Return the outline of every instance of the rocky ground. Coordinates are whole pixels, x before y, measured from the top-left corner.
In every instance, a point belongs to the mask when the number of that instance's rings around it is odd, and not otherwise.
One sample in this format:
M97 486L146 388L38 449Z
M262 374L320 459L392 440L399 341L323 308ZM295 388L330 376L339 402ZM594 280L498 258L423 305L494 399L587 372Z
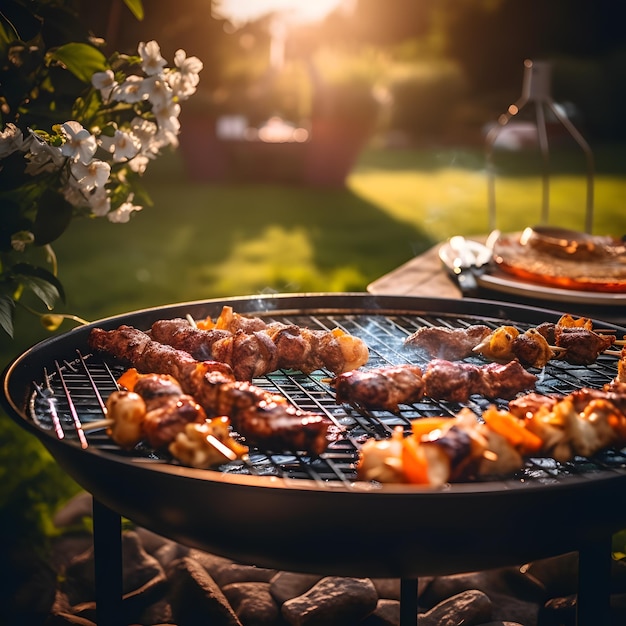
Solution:
M329 577L266 569L243 564L181 545L141 528L134 528L123 533L124 597L119 625L236 626L396 626L400 623L400 580ZM576 616L577 554L567 555L510 568L448 576L420 578L418 588L418 626L575 626ZM20 581L0 623L9 626L53 626L70 625L93 626L96 622L92 536L88 533L67 531L57 539L46 562L21 552L13 555L14 572L3 572L3 579L12 576ZM626 565L614 562L610 626L626 624ZM55 521L62 528L71 529L79 519L91 514L91 497L82 493L59 512Z

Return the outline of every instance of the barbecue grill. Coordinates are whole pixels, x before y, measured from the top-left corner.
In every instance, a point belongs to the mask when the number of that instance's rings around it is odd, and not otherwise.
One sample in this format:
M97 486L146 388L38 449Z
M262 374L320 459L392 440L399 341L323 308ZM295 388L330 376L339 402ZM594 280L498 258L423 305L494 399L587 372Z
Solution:
M341 576L397 577L403 579L402 624L416 624L416 583L418 576L450 574L517 564L578 550L580 555L579 624L601 623L608 610L611 534L626 526L626 450L609 450L592 459L576 458L564 464L548 458L529 459L517 474L451 484L436 490L413 485L367 483L357 479L355 467L360 447L368 438L387 438L398 424L409 432L412 419L430 415L453 415L462 407L455 403L424 399L395 413L337 405L327 372L278 371L253 382L257 385L282 394L301 409L324 413L332 422L336 439L319 458L297 451L251 449L248 459L230 462L212 471L183 467L164 453L140 446L128 453L114 444L104 432L82 427L103 417L103 406L125 364L90 351L87 340L91 328L113 329L124 323L146 330L158 319L217 317L225 304L240 313L327 331L337 327L365 340L371 352L369 367L410 362L423 366L428 361L417 352L403 350L403 339L422 326L514 325L521 329L559 320L560 312L497 302L347 294L280 294L176 304L108 318L41 342L13 361L3 373L3 403L17 423L40 439L64 470L94 496L94 539L96 550L97 595L100 624L113 623L121 592L121 551L110 547L120 545L120 516L186 545L264 567ZM539 375L538 392L566 394L581 387L600 387L616 376L616 356L602 355L591 366L575 366L552 360ZM473 395L467 405L479 415L491 402ZM626 330L604 321L593 324L621 336Z

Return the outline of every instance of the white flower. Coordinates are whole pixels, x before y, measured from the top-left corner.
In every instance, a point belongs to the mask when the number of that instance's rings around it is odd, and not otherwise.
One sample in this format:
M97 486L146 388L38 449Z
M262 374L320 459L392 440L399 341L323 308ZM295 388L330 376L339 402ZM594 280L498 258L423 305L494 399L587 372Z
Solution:
M68 121L62 125L62 131L66 139L66 141L61 148L61 153L68 158L79 161L85 164L89 163L95 154L97 147L96 138L78 122L74 121Z
M106 150L112 153L114 162L120 162L130 160L139 153L141 146L139 139L132 134L120 130L116 130L113 137L102 135L99 138L100 145Z
M110 211L111 205L110 199L104 187L95 188L95 191L88 196L88 200L92 215L99 217L103 217Z
M14 123L8 123L5 128L0 134L0 159L4 158L15 152L24 150L25 142L24 137L20 129Z
M115 100L121 102L132 104L139 102L147 97L144 92L143 86L144 78L134 75L130 75L118 87L115 93Z
M97 72L93 74L91 83L92 82L93 87L99 90L102 97L105 101L109 99L113 91L117 86L118 84L115 78L112 70L107 70L104 72Z
M87 202L85 190L78 185L70 183L62 190L64 199L70 204L74 207L80 208L85 206Z
M50 145L40 137L33 131L29 128L30 138L27 142L28 148L25 158L28 162L25 168L25 172L32 176L36 176L40 174L53 172L61 168L65 162L65 158L62 154L60 148Z
M157 124L151 121L136 116L131 122L130 131L138 140L140 142L141 148L140 153L143 155L155 156L159 153L160 146L155 140L158 129Z
M194 94L199 81L199 73L203 68L203 64L197 57L193 56L187 58L184 50L180 49L175 53L175 63L180 71L172 71L167 74L167 79L175 94L179 99L184 100Z
M95 159L88 164L77 162L72 163L71 170L76 182L77 186L87 192L97 187L104 187L109 177L111 170L110 164L106 162Z
M178 118L180 114L180 105L171 101L168 106L155 112L155 115L159 129L159 134L162 138L162 133L166 133L169 140L166 145L174 143L176 140L172 141L172 136L175 137L180 131L180 122Z
M115 210L107 214L107 218L114 223L127 223L130 219L130 214L135 211L139 211L143 207L132 204L133 198L133 194L130 194L126 202L121 205Z
M145 79L142 84L142 90L144 95L153 107L153 111L157 112L166 108L172 101L174 93L168 83L159 76L152 76Z
M138 53L142 60L142 70L149 76L155 75L161 73L167 62L161 55L159 44L153 40L147 43L140 42L138 46Z
M140 154L128 161L128 165L131 170L136 173L141 175L145 172L150 161L150 157L144 154Z

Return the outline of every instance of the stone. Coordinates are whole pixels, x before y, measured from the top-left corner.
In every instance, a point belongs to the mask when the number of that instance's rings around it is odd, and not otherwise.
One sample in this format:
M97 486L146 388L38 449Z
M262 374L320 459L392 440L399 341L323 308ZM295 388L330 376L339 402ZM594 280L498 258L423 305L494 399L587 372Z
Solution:
M270 581L270 591L276 602L280 605L289 600L305 593L321 580L322 576L310 574L288 572L282 571L275 574Z
M168 570L170 586L169 598L178 626L200 626L208 624L212 626L243 626L221 589L203 566L196 560L187 556L173 563Z
M379 598L390 599L399 601L401 597L401 580L398 578L372 578L371 580L375 587ZM418 583L418 597L419 595L419 581Z
M473 572L432 578L429 585L420 596L420 604L425 607L431 607L447 598L472 589L481 591L491 597L492 594L513 594L537 603L542 603L544 599L544 594L520 572L519 568L512 567L488 570L481 572Z
M82 523L85 518L93 517L93 499L91 494L85 491L81 491L65 503L63 507L58 510L53 517L53 522L57 528L65 528L75 526Z
M177 545L179 549L188 553L189 549L174 541L145 528L139 526L134 529L141 541L142 545L147 552L153 555L158 551L165 546Z
M375 611L371 614L362 622L362 626L399 626L400 622L401 606L399 600L385 599L379 599Z
M270 583L262 582L240 582L226 585L221 589L244 626L275 626L280 618L280 609L270 592Z
M45 621L46 626L96 626L95 622L85 618L69 613L56 613L47 618L46 623Z
M155 588L166 582L166 577L163 569L156 559L148 554L143 548L136 533L132 531L127 531L122 534L123 574L123 592L125 597L154 592ZM71 606L93 600L95 596L94 552L92 545L89 549L77 557L66 567L62 589L67 593Z
M542 626L576 626L576 595L571 595L562 597L549 599L539 611L539 623Z
M420 597L420 605L429 608L448 598L468 590L476 590L481 591L491 600L493 609L492 619L518 621L530 626L536 624L538 612L545 600L544 592L533 583L529 582L525 575L517 567L512 567L433 578L426 591Z
M161 545L156 551L151 553L157 560L164 569L165 569L173 562L188 555L190 549L178 543L172 541L168 541Z
M477 590L468 590L456 595L441 602L428 611L419 615L419 626L457 626L461 624L465 626L476 626L492 620L492 604L487 595Z
M189 552L188 557L198 561L221 587L230 583L237 582L269 582L272 577L276 575L276 570L263 568L252 565L241 564L229 559L198 550L194 549Z
M378 598L376 590L370 579L364 579L333 577L325 577L304 594L285 602L282 607L282 614L285 620L292 626L344 626L362 621L376 609Z

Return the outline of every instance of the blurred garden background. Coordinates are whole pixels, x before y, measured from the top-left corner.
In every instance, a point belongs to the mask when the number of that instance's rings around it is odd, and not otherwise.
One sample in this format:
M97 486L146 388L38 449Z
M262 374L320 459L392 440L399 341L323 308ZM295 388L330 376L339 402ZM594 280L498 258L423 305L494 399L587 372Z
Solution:
M90 218L77 219L53 245L67 299L54 310L90 321L132 310L174 302L268 292L364 291L370 282L452 234L475 235L488 232L485 133L521 94L525 59L551 62L553 99L588 141L594 153L595 195L594 233L626 235L626 128L621 115L626 97L626 4L609 0L392 0L342 0L314 21L305 21L297 9L311 2L275 2L280 11L260 12L261 2L204 0L146 1L144 19L135 19L121 0L104 0L98 3L74 2L86 24L113 49L135 53L139 41L157 40L167 60L181 47L204 62L198 91L183 108L179 150L165 153L150 166L143 181L153 201L124 225ZM26 538L51 532L49 512L78 489L31 438L0 414L0 530ZM531 120L499 145L497 227L508 232L540 222L540 159ZM548 119L551 151L551 222L580 230L584 228L587 163L580 149L555 119ZM16 307L14 337L0 334L0 361L4 364L35 342L50 336L32 312ZM24 305L41 312L41 304L25 297ZM72 328L67 320L56 333Z

